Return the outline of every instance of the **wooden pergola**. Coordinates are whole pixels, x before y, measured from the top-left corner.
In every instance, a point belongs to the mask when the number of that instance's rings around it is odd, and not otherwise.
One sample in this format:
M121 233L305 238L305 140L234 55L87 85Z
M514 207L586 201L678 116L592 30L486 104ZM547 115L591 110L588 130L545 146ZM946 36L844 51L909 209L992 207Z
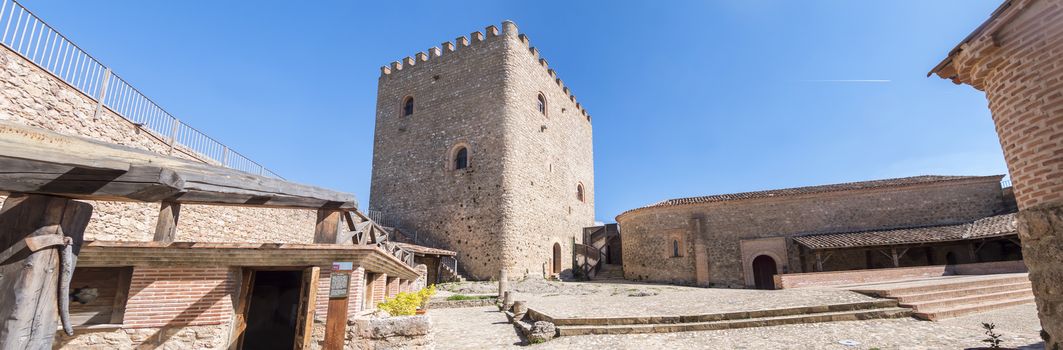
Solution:
M59 315L68 334L73 334L67 319L68 300L56 296L69 294L69 284L79 253L106 248L130 253L129 259L150 257L159 261L194 263L193 257L224 253L235 259L250 258L265 251L274 254L289 252L355 259L412 279L417 274L410 266L414 255L386 241L386 231L356 211L357 201L352 194L246 173L227 168L73 136L0 120L0 192L10 194L0 210L0 287L6 294L0 300L0 349L51 349ZM298 245L284 244L251 246L174 242L182 204L193 204L318 210L313 244ZM77 200L143 202L161 202L153 242L83 242L84 231L92 215L92 204ZM309 335L313 307L301 311L300 335ZM346 323L346 305L344 301L341 319L329 309L329 330ZM343 334L326 334L342 346ZM309 343L309 336L299 336L296 345ZM347 222L348 233L341 229L340 219ZM95 258L85 262L96 265L105 263Z

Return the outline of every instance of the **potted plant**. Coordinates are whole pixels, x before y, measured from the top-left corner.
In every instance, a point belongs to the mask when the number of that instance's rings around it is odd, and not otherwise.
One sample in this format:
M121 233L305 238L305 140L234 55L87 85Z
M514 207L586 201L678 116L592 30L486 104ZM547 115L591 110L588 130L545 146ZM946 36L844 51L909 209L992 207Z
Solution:
M425 314L428 308L428 305L431 298L436 292L435 285L432 285L427 288L425 288L417 292L417 296L419 297L420 304L417 310L416 309L416 314L421 315Z

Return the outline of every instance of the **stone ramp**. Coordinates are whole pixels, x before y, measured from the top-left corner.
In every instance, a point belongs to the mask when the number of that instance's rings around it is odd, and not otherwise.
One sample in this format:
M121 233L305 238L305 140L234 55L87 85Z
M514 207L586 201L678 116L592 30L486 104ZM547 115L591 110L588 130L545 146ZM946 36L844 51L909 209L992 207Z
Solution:
M921 319L933 321L1003 308L1033 302L1034 298L1027 273L1013 273L1009 274L963 276L950 276L909 281L846 286L845 289L877 297L896 299L901 306L913 309L913 316Z
M554 323L557 327L559 335L660 333L727 329L809 323L907 317L911 315L911 309L899 307L897 301L887 299L863 302L786 308L709 314L637 317L601 317L555 318L532 309L527 314L535 321L546 321Z

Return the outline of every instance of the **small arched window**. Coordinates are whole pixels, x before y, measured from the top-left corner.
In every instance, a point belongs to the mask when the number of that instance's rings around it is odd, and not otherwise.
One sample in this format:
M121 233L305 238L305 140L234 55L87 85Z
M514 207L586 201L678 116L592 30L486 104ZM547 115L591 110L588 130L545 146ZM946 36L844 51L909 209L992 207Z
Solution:
M413 114L414 110L414 100L412 96L409 96L404 99L402 107L402 116L409 116Z
M581 202L585 202L585 198L584 187L582 183L578 183L580 184L577 184L576 195L577 200Z
M542 93L539 93L537 97L537 107L539 112L543 115L547 115L547 101L545 97Z
M680 257L679 244L678 240L673 240L673 257Z
M461 147L454 153L453 163L453 167L455 170L466 169L468 166L468 149L465 147Z

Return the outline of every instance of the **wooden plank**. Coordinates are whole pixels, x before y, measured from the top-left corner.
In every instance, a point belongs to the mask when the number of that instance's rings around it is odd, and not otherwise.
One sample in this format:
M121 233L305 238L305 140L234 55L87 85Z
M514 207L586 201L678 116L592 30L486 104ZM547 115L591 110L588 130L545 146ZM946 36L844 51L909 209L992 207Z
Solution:
M246 268L241 270L240 283L236 292L239 297L234 309L234 319L230 339L235 339L235 341L230 341L229 350L237 350L241 348L244 340L244 332L247 326L246 319L250 303L250 297L253 290L254 280L254 271Z
M57 300L59 277L59 258L58 249L44 249L36 252L16 254L6 264L0 265L0 288L6 295L0 299L0 319L5 321L0 327L0 349L50 349L54 341L57 324ZM0 213L0 252L31 235L62 234L73 237L74 244L79 244L92 212L92 206L86 203L55 197L15 193L6 199ZM55 227L48 230L40 230L46 227ZM74 249L74 254L78 253L79 249Z
M318 284L320 275L320 267L315 266L304 269L302 278L298 316L296 334L295 349L311 349L311 343L313 330L315 306L317 299Z
M118 280L116 286L115 294L112 306L112 310L110 322L112 324L122 324L124 320L124 314L130 286L133 269L128 267L121 270L118 275Z
M93 200L154 201L170 200L181 203L251 206L286 208L316 208L357 209L357 201L352 194L299 184L203 163L68 135L0 120L0 191L46 194Z
M169 201L162 202L158 217L153 241L170 243L174 241L176 233L180 212L181 203Z
M341 298L330 298L328 302L328 310L326 316L326 323L323 350L342 350L344 347L348 314L348 297Z
M329 209L318 209L314 238L314 243L323 243L332 244L337 243L337 239L339 230L339 223L341 216L340 211Z

